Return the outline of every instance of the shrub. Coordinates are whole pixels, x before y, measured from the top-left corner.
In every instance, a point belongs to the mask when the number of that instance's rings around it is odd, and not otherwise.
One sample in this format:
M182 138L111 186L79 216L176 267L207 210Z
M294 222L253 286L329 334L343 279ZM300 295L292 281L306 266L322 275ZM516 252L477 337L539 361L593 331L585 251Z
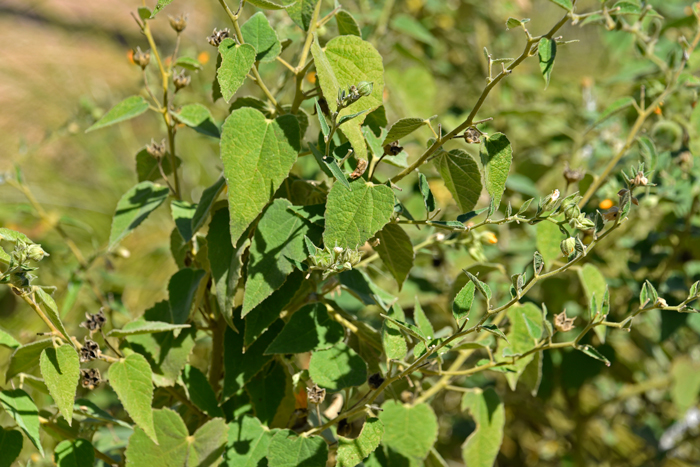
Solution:
M202 62L179 51L209 47L184 43L187 16L168 17L174 40L168 56L150 29L178 4L160 0L155 8L140 7L132 16L147 41L130 56L144 89L118 103L87 128L88 133L147 114L162 120L163 133L136 154L137 183L118 200L106 245L86 255L87 242L75 243L71 227L40 205L18 169L2 181L20 191L77 263L76 269L17 229L0 228L2 283L46 324L39 338L23 342L0 330L0 344L12 350L0 403L4 408L0 466L50 451L57 465L204 466L447 465L447 461L469 465L648 464L667 456L697 461L700 321L693 303L700 295L697 264L699 114L696 107L700 8L676 2L603 2L587 11L571 0L536 3L537 25L507 15L511 2L408 2L408 6L361 2L357 10L310 0L284 5L274 0L247 0L234 9L222 0L220 24L206 40L217 49L215 75L206 77ZM148 283L154 297L135 320L116 291L150 279L137 273L119 287L108 271L128 267L130 251L156 223L167 224L171 257L157 268L178 267L166 283ZM577 48L574 25L602 32L583 39L599 48L613 70L596 86L592 78L581 79L582 95L572 87ZM223 174L210 185L199 186L186 176L198 154L179 149L182 140L192 148L217 145ZM73 318L77 295L92 294L84 322ZM451 86L452 107L438 103L435 81ZM62 278L48 286L41 269L54 262ZM499 58L513 42L523 51L514 58ZM472 13L473 30L463 28L463 12ZM170 219L153 213L169 203ZM595 94L611 96L599 109ZM258 97L242 96L249 87Z

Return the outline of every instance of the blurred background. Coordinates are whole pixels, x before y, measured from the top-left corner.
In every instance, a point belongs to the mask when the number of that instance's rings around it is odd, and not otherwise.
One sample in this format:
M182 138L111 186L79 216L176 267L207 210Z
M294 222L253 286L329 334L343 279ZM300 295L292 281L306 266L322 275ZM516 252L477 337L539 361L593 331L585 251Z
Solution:
M0 0L0 43L4 44L0 69L0 173L21 171L26 186L46 212L42 219L24 194L5 183L0 185L0 226L22 231L52 255L41 264L39 283L58 287L55 296L65 322L77 326L86 311L95 312L99 306L73 254L53 228L60 224L88 258L97 257L87 273L113 304L115 327L132 319L166 296L166 283L177 268L170 255L172 223L168 209L159 209L112 255L104 255L114 208L120 196L137 182L135 156L152 138L159 142L166 131L154 113L87 135L85 130L115 104L129 96L144 93L140 69L130 59L133 48L149 49L130 14L143 4L139 1ZM552 351L544 355L542 387L535 398L526 390L510 391L500 375L482 373L464 384L496 386L507 407L506 435L497 465L700 465L700 430L686 430L670 445L660 445L663 434L697 405L700 377L679 380L674 374L700 375L700 316L656 311L641 317L629 334L611 332L606 343L590 338L613 363L611 369L578 353ZM616 98L638 95L643 84L652 97L664 87L655 65L641 56L630 34L593 24L562 27L560 34L572 43L560 46L550 84L546 91L536 58L528 60L492 92L478 116L495 118L483 130L505 132L514 146L514 163L504 199L517 209L525 200L547 195L554 189L582 192L621 146L636 115L630 107L588 130ZM547 0L344 0L340 3L357 18L364 39L371 41L384 58L386 115L390 123L402 117L432 117L448 131L464 120L486 82L485 46L494 58L519 56L525 41L523 30L505 30L507 17L532 18L526 26L533 35L545 34L563 12ZM698 88L686 85L657 112L643 131L657 143L655 158L634 146L624 160L624 169L642 160L654 165L657 187L642 194L635 217L589 258L602 271L611 289L613 317L620 319L635 308L641 282L648 278L671 305L683 300L692 281L700 279L698 196L700 115L692 117ZM536 246L535 227L511 225L493 230L489 237L475 237L470 248L432 250L421 254L398 299L410 315L416 295L436 324L449 325L451 297L464 283L455 280L464 266L481 272L500 296L507 296L511 275L527 265ZM179 54L197 59L204 68L192 74L192 84L177 95L176 106L197 102L210 108L219 124L228 116L228 103L210 100L217 52L206 40L212 29L230 26L216 0L175 0L150 24L161 53L171 54L175 39L166 16L189 15ZM218 141L185 128L177 134L185 199L194 201L221 175ZM655 8L647 23L660 28L657 56L673 62L679 35L693 36L696 23L687 0L648 1ZM453 465L459 465L461 444L475 426L469 417L458 412L459 394L446 393L433 403L441 422L437 449ZM529 297L555 314L565 308L571 317L584 313L588 302L575 272L545 281ZM0 325L25 343L35 339L43 324L7 288L0 286ZM261 65L261 75L282 103L290 103L293 91L284 67L276 62ZM295 41L281 56L292 62L303 34L283 11L265 12L281 38ZM460 214L432 164L423 167L446 221ZM611 177L589 204L587 212L616 203L622 178ZM422 200L412 177L403 183L402 200L409 210L422 215ZM432 134L425 128L403 142L410 159L419 155ZM344 306L371 321L379 322L378 312L343 294L339 299ZM563 175L566 166L588 171L582 181L569 187ZM314 161L302 157L294 171L306 177L317 176ZM390 276L372 270L377 283L388 290L396 289ZM337 33L334 20L318 32L323 43ZM580 13L598 8L601 1L583 0L576 5ZM247 82L237 95L262 97L258 88ZM688 74L699 76L700 52L689 61ZM668 390L690 391L682 405ZM319 129L312 123L305 141L315 141ZM416 230L410 233L417 244L428 232ZM389 166L379 169L380 179L394 174ZM1 348L0 367L6 364L10 351ZM150 68L151 85L157 86L155 67ZM322 14L330 12L333 2L325 1ZM90 394L109 403L113 396ZM257 10L247 4L244 19ZM207 355L195 349L195 360ZM311 114L310 100L302 108Z

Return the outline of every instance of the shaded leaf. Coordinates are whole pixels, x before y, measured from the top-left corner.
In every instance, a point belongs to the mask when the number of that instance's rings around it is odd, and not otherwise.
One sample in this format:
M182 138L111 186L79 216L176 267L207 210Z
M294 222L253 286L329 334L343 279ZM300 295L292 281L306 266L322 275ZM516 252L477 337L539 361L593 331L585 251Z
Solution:
M489 211L489 215L492 215L499 207L506 183L512 160L512 147L507 137L502 133L496 133L485 138L480 151L481 162L484 169L484 177L486 188L492 200Z
M435 200L427 179L422 173L419 173L419 187L427 213L435 211L436 207Z
M361 433L356 439L348 439L338 435L337 467L355 467L371 454L379 445L384 433L384 427L382 422L377 418L367 418L364 423Z
M137 227L156 209L164 202L169 193L169 188L155 184L149 181L145 181L136 185L124 194L117 204L116 210L112 222L109 243L109 250L113 249L119 242L133 231Z
M389 223L382 228L376 235L376 239L379 240L379 244L373 247L398 284L400 291L413 266L415 255L410 238L401 226L393 223Z
M189 318L195 295L202 279L206 275L205 271L198 269L184 268L177 272L171 277L168 285L169 299L172 321L173 324L184 324Z
M39 414L37 407L29 395L23 389L13 389L0 392L0 403L5 410L15 421L19 427L21 429L43 456L44 454L40 439L39 432L40 427Z
M89 467L94 465L95 455L94 449L91 443L85 439L78 439L74 440L64 440L55 447L54 452L54 461L58 467Z
M176 329L189 328L190 324L172 324L164 322L154 321L143 321L141 318L124 325L122 329L113 329L106 334L107 337L121 338L127 336L140 334L161 333L159 332L171 331Z
M105 115L86 130L86 133L137 117L147 111L149 107L148 103L142 96L131 96L111 108Z
M319 303L308 305L295 312L282 330L267 348L264 354L288 354L301 353L316 350L323 350L331 347L340 341L344 336L344 330L341 324L332 319L329 315L324 304Z
M279 431L273 435L270 441L268 451L268 457L269 467L318 467L325 466L328 455L328 447L325 440L321 436L307 437L299 436L292 431L284 429Z
M309 375L316 384L333 392L339 391L345 388L362 385L367 380L367 365L357 353L345 344L340 342L330 349L314 352L311 357L309 365Z
M189 395L190 401L201 410L212 418L217 417L224 417L224 414L217 401L216 396L206 376L197 368L190 365L186 365L182 374L182 380Z
M57 306L52 296L40 287L35 289L35 295L39 303L43 304L44 306L45 313L50 321L67 341L72 343L70 336L67 332L64 325L61 320Z
M23 446L23 438L21 432L14 430L7 430L3 428L0 428L0 452L2 452L2 457L0 457L0 467L11 467L20 454Z
M335 17L338 29L338 34L342 36L343 35L352 35L357 36L361 38L362 36L360 28L357 22L353 16L348 12L344 10L341 10L336 13Z
M545 38L540 39L538 49L540 69L546 83L545 90L549 84L557 49L556 41L545 37ZM570 0L549 0L556 3L560 2L569 3L570 5Z
M248 415L244 415L228 424L228 442L226 450L224 454L224 461L227 467L257 467L265 464L261 462L267 457L269 443L274 433L265 426L263 426L257 418Z
M404 137L407 136L427 124L428 120L417 118L412 118L403 118L394 123L389 129L387 135L382 143L382 146L389 144L394 141L399 140Z
M53 343L52 339L45 339L30 343L15 349L10 358L10 362L5 377L7 383L14 377L20 373L26 373L37 365L39 364L40 356L45 348L50 347Z
M473 303L475 288L475 282L469 281L457 294L452 305L452 313L458 326L462 326L468 319L468 315L471 309Z
M381 443L407 457L424 459L435 442L438 434L438 424L436 415L428 404L422 403L411 406L404 405L394 400L388 400L382 406L379 418L384 425L384 436Z
M460 149L456 149L448 152L443 152L435 159L435 163L438 170L459 208L463 212L467 212L472 210L476 204L480 195L482 189L481 180L481 174L477 164L470 154Z
M241 26L241 30L245 43L253 46L256 51L256 55L255 60L265 62L274 61L276 57L280 54L282 49L277 34L268 21L266 15L262 12L257 12L252 16Z
M220 137L220 130L208 108L200 104L194 104L184 105L178 113L173 115L177 120L202 134L218 138Z

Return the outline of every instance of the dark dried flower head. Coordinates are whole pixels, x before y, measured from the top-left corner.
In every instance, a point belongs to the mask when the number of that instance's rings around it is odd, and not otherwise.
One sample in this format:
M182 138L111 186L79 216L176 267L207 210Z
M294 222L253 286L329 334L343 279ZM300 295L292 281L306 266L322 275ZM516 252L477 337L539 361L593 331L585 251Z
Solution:
M367 168L368 164L367 160L363 159L358 159L357 161L357 165L354 171L351 173L350 178L354 180L361 177L363 175Z
M374 390L378 389L383 383L385 380L381 375L380 373L375 373L370 376L368 380L368 384L371 389Z
M384 146L384 154L388 156L395 156L399 154L404 148L400 145L398 141L393 141L393 142Z
M144 51L146 52L141 51L140 47L136 47L138 48L133 52L133 59L134 63L138 65L144 70L150 62L150 51Z
M208 36L207 39L210 44L215 47L218 47L222 41L226 38L230 37L230 31L228 28L220 30L214 28L212 35Z
M104 314L104 310L100 309L99 313L93 314L86 313L86 321L80 324L80 326L85 327L91 333L98 330L102 329L102 328L106 322L106 318Z
M161 158L165 155L166 151L166 146L165 139L162 140L161 143L156 143L152 138L151 144L146 147L147 152L153 157L157 159Z
M603 217L605 221L611 221L616 220L619 214L619 209L617 206L613 206L613 207L604 213L603 212Z
M343 419L338 423L337 430L337 434L340 436L347 437L351 434L352 430L352 427L347 420L348 419Z
M323 402L325 398L326 394L326 390L322 388L315 384L308 389L308 398L310 402L317 405Z
M81 369L81 385L85 388L92 390L96 387L101 383L101 376L99 370L94 368L88 369Z
M176 73L173 77L173 83L176 89L176 92L183 88L188 86L192 78L186 74L183 69L180 73Z
M169 20L171 28L178 33L184 31L187 25L187 15L182 14L175 18L169 15Z
M564 170L563 175L568 184L580 181L584 177L586 172L585 169L571 169L568 164Z
M480 143L482 133L478 129L474 127L470 127L465 130L463 137L468 144L476 144Z
M94 360L99 357L100 351L99 345L95 342L91 340L86 338L83 346L80 350L80 362L82 363Z
M566 314L566 310L564 310L559 314L555 315L554 324L555 327L558 331L565 332L569 331L574 328L573 324L576 318L567 318Z

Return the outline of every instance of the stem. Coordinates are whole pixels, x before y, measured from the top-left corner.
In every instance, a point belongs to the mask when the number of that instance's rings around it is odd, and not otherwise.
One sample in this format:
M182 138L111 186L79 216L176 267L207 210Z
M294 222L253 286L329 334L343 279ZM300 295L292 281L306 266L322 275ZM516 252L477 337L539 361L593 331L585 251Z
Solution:
M224 338L227 325L221 313L219 315L213 329L212 336L213 341L212 348L212 356L211 365L209 373L209 382L215 394L218 394L220 387L220 381L223 368L224 344ZM209 299L205 297L205 303L208 306Z
M446 142L458 135L460 132L473 125L474 120L477 114L490 92L503 78L511 73L519 65L526 59L534 54L534 50L533 46L538 43L543 38L550 38L570 19L572 14L567 12L561 20L551 28L548 33L542 36L528 38L524 50L519 57L514 60L508 67L504 69L486 85L472 110L464 122L443 137L439 138L412 164L390 180L391 183L396 183L414 171L421 165Z

